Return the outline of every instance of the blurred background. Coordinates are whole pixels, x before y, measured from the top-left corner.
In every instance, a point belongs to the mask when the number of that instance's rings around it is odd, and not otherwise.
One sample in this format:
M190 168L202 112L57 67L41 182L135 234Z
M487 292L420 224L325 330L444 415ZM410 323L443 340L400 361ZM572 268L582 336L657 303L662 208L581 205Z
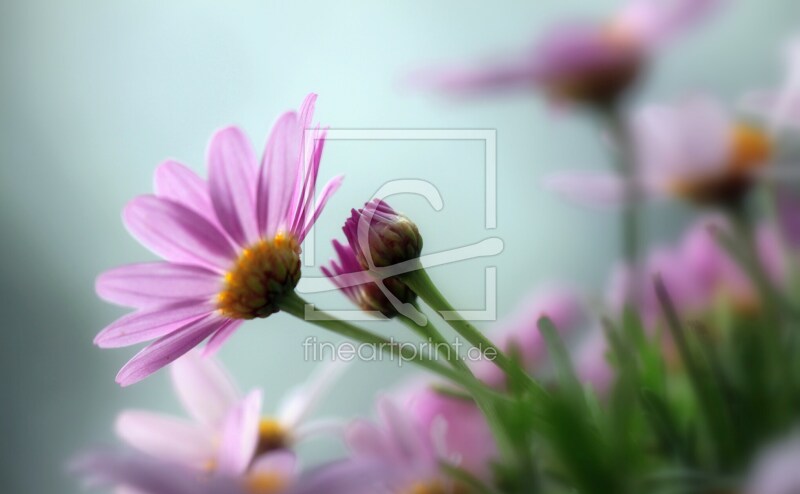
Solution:
M502 8L487 2L322 2L104 1L30 0L0 3L0 308L3 316L0 351L0 487L6 493L77 492L76 483L63 472L69 456L92 444L113 443L112 423L119 409L131 407L179 412L164 371L124 391L114 383L114 374L136 349L100 351L91 345L95 333L125 311L97 300L93 286L96 275L111 266L154 258L127 235L119 217L122 206L135 195L151 192L152 171L161 160L174 157L205 175L204 150L212 131L229 123L242 126L260 150L276 115L299 104L308 91L320 93L316 119L336 129L497 129L498 228L484 230L483 144L476 141L331 141L326 148L321 177L345 174L347 179L320 219L313 242L317 263L327 260L348 211L370 197L384 182L399 178L423 178L437 185L445 201L445 209L436 213L418 197L401 197L392 202L419 223L428 253L464 245L497 235L505 242L502 255L433 269L432 274L445 292L463 308L484 308L484 267L497 266L499 316L509 311L524 294L542 283L567 282L588 290L601 290L617 252L615 216L564 204L540 187L542 177L560 168L602 169L608 164L597 132L588 120L551 111L535 94L451 102L403 88L403 76L417 67L517 50L553 21L572 16L601 16L619 4L613 0L504 2ZM670 48L653 68L640 100L662 100L711 89L732 103L743 90L771 86L781 75L779 47L797 25L797 0L772 0L768 2L738 1ZM219 353L243 388L262 386L268 408L311 371L315 363L303 361L301 342L311 334L326 342L335 340L282 314L245 325ZM368 413L374 395L410 373L389 363L361 363L354 365L318 413L345 416ZM650 210L650 240L667 240L679 228L686 212L674 204ZM347 308L343 297L334 292L312 298L323 308ZM313 462L337 450L335 442L309 446L307 460ZM400 334L395 325L374 325L387 334ZM304 275L319 275L319 267L306 267Z

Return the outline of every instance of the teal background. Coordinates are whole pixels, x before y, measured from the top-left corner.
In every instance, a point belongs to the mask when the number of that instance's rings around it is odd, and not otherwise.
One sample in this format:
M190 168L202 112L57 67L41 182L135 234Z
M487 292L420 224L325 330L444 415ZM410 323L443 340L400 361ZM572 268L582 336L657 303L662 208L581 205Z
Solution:
M276 115L299 104L309 90L320 94L316 119L335 128L498 129L498 228L491 233L483 230L482 145L474 142L330 142L320 176L347 175L345 185L329 204L316 231L317 260L326 260L348 210L364 201L384 182L396 178L425 178L437 184L445 200L445 210L435 213L417 198L401 198L394 202L420 224L428 253L471 243L494 234L506 244L501 256L437 268L431 272L451 298L466 307L483 306L483 267L498 266L498 313L507 313L524 292L545 281L566 280L586 288L601 288L617 251L614 216L566 205L539 187L542 176L565 167L600 169L607 164L601 140L586 118L550 111L535 95L523 95L455 102L407 90L401 80L412 69L440 61L467 60L521 46L554 20L573 15L601 15L619 3L610 1L468 2L274 2L30 0L0 3L0 307L3 319L0 371L0 490L13 493L74 492L78 484L64 474L64 463L75 452L97 443L114 443L111 425L120 408L136 407L178 412L164 372L123 391L112 377L135 349L100 351L92 346L93 334L125 311L100 302L93 293L94 276L111 266L154 258L127 235L120 221L120 209L132 196L150 192L153 169L165 158L174 157L203 173L206 142L214 129L231 123L243 126L259 150ZM768 86L781 76L778 48L795 27L800 9L795 0L733 2L711 22L677 42L658 60L641 100L658 100L711 89L730 102L745 89ZM300 343L307 335L331 338L281 314L247 324L220 353L243 387L263 386L268 410L290 386L302 380L315 364L303 361ZM367 412L375 393L410 372L387 363L355 364L319 412L343 417ZM650 235L657 240L670 237L687 213L677 206L651 210ZM304 448L313 463L337 448L335 441ZM346 308L343 297L333 293L313 298L326 308ZM401 334L394 326L376 325L381 332Z

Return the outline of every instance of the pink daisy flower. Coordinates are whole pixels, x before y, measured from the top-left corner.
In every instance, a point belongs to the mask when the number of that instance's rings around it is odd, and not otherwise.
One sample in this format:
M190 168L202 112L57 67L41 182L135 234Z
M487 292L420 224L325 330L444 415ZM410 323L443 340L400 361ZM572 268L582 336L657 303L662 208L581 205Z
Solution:
M631 0L618 12L605 22L574 22L558 26L546 34L529 50L500 62L493 59L478 67L436 69L419 75L418 83L452 93L480 92L492 90L539 87L558 99L565 99L593 103L606 103L615 99L632 84L652 52L678 31L702 17L717 4L719 0Z
M723 300L743 310L749 310L760 306L759 295L750 278L713 235L712 230L728 231L731 227L724 217L709 216L699 218L687 230L677 244L657 247L650 251L639 268L648 280L658 273L661 277L677 310L683 314L698 314L706 312L716 303ZM755 239L759 260L774 283L781 285L786 281L785 270L777 229L772 224L761 224L757 230ZM652 326L660 321L663 313L661 306L652 283L648 283L640 293L638 310L646 326ZM624 295L631 271L622 265L616 269L606 290L609 305L614 311L621 312L625 302Z
M198 475L195 470L143 455L110 451L97 451L83 456L72 463L72 472L82 477L87 487L114 487L116 492L132 494L314 494L322 492L333 494L370 494L375 492L371 487L380 479L385 478L388 473L376 462L333 462L305 472L298 472L298 461L293 453L282 451L262 456L253 464L250 475L246 477L216 476L210 477Z
M711 98L697 97L672 105L652 105L642 108L633 115L630 122L636 165L636 174L633 178L643 196L651 198L676 196L700 203L717 203L737 200L761 175L769 172L775 150L773 138L761 129L737 120L717 101ZM546 186L573 201L592 206L618 205L625 200L625 178L608 173L586 172L569 172L553 175L547 179Z
M176 161L166 161L155 172L155 194L136 197L126 207L122 215L126 227L139 242L164 258L166 262L153 262L128 265L105 272L97 279L96 290L103 299L137 310L112 323L97 335L94 343L103 348L122 347L153 340L121 369L116 379L123 386L138 382L209 338L205 351L214 353L246 319L266 317L279 310L282 297L293 290L300 278L300 245L341 181L340 176L326 183L314 205L315 188L326 132L318 126L312 129L311 124L316 95L310 94L298 112L291 111L282 115L274 125L259 165L248 138L236 127L221 129L212 137L208 151L209 178L207 182Z
M800 469L797 468L800 463L800 431L796 430L763 449L756 457L745 480L742 493L750 494L788 494L800 491Z
M454 464L486 482L491 479L491 464L499 459L498 450L491 430L483 414L474 402L467 399L447 395L438 391L435 386L446 386L446 384L415 379L396 391L398 401L403 407L404 413L432 437L436 437L439 442L439 447Z
M395 403L386 397L378 400L379 423L365 420L355 421L348 430L347 439L355 462L364 461L375 462L387 466L392 475L386 476L382 486L371 491L382 493L433 492L445 494L457 492L455 482L440 469L441 462L458 463L458 458L447 451L443 436L446 431L447 425L442 418L430 428L410 416Z
M242 397L224 369L211 357L202 357L198 351L192 351L173 363L170 370L175 392L192 421L147 411L128 410L121 413L117 419L116 430L119 436L132 447L155 458L197 470L221 475L250 477L264 455L271 455L279 451L286 451L299 442L319 434L342 429L340 422L327 419L308 421L308 415L345 369L346 364L340 361L323 364L305 384L293 390L278 406L275 414L263 416L261 390L254 390Z

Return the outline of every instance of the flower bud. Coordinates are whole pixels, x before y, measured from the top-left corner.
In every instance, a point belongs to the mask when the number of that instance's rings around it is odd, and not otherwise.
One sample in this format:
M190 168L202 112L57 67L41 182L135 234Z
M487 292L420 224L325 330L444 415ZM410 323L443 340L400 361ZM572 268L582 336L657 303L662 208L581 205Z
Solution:
M343 230L361 268L365 270L390 266L407 261L418 258L422 248L423 241L416 225L405 216L396 212L386 202L376 199L366 204L364 208L352 211L351 217L346 221Z
M357 275L363 274L362 278L369 278L369 274L362 269L352 248L348 245L344 245L334 239L333 244L339 260L332 260L329 267L322 267L323 273L352 301L363 310L369 312L379 312L390 319L397 315L397 310L386 295L378 285L381 281L366 280L362 283L358 283ZM389 291L403 303L412 302L416 299L416 294L400 281L393 278L387 278L381 282ZM350 279L345 275L354 275Z

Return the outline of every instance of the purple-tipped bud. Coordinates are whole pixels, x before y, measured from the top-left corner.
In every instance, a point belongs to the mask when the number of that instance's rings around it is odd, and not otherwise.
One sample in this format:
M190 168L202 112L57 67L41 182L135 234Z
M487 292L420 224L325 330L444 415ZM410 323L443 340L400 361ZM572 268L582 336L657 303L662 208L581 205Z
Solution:
M389 299L368 273L362 269L352 248L348 245L344 245L334 239L333 244L339 260L332 260L329 267L322 267L323 273L349 298L364 311L377 311L389 318L396 316L397 311ZM401 302L411 302L415 300L416 294L398 280L390 278L383 281L385 287Z
M396 212L384 201L376 199L366 204L364 208L357 210L353 209L351 216L345 223L343 230L361 268L365 270L390 266L418 258L422 248L423 241L416 225L405 216Z

